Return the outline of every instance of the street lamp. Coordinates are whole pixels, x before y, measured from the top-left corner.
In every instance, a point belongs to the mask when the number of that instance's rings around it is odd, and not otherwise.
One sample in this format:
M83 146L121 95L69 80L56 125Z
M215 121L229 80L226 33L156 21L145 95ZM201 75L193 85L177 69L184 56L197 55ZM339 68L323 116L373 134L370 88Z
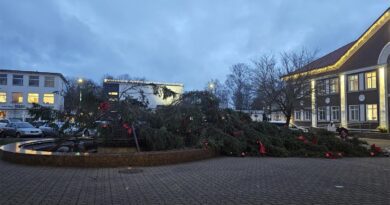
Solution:
M80 78L77 80L79 87L79 101L81 102L82 101L82 97L81 86L83 84L83 80L84 79Z
M211 93L216 94L214 93L215 91L215 83L214 82L210 82L208 85L208 87Z

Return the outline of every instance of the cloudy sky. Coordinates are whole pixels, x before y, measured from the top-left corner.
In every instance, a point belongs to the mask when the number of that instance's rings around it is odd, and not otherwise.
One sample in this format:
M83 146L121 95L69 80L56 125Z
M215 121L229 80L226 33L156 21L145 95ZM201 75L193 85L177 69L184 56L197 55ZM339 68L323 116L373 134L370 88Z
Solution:
M361 35L389 6L389 0L212 0L140 0L136 1L124 0L0 0L0 68L60 72L66 76L83 77L100 81L103 75L108 73L113 75L128 74L135 77L144 77L148 80L185 83L186 90L202 89L208 80L212 78L224 79L232 64L249 61L264 53L271 53L275 54L304 47L311 49L318 49L322 55L352 41Z

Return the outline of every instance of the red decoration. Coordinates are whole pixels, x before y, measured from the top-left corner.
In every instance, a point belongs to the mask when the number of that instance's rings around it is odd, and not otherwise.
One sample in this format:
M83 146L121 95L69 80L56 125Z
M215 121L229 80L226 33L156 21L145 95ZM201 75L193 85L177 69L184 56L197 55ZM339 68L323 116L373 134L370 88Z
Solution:
M242 152L241 155L241 157L245 157L246 153L245 155L245 152Z
M128 128L127 131L127 132L129 135L132 134L132 128Z
M102 102L101 104L100 102L99 109L103 111L107 111L110 107L110 104L107 102Z
M374 144L371 146L371 149L377 154L381 152L382 152L381 147L379 147Z
M203 141L203 146L205 150L208 150L208 140L207 139Z
M255 142L260 146L258 147L260 155L264 156L266 153L266 149L262 142L258 140Z
M318 139L315 137L313 137L312 142L312 144L316 144L314 145L318 144Z
M122 126L124 127L122 128L129 129L130 128L128 124L126 123L125 122Z
M332 158L333 156L332 152L326 152L325 155L326 158Z
M243 132L241 131L234 131L233 134L234 137L238 137L242 136Z
M370 152L370 156L373 156L371 157L375 156L375 153L374 152Z
M298 140L303 142L307 139L305 137L301 135L302 136L298 136L297 139Z

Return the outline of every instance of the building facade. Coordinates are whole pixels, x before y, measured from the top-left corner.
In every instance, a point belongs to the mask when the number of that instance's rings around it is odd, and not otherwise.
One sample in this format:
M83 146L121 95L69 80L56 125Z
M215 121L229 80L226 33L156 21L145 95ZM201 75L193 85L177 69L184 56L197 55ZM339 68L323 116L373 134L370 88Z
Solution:
M305 106L301 109L294 110L294 121L297 125L316 127L324 127L333 121L336 125L353 129L377 129L378 127L389 129L389 119L390 109L389 105L390 67L390 10L388 9L356 40L310 63L288 77L294 77L307 74L310 78L308 85L311 89L311 94L306 101L301 103Z
M108 96L110 101L121 100L128 96L139 101L146 101L148 104L148 108L154 109L158 106L164 106L169 105L176 100L183 94L184 90L184 85L179 83L170 83L152 82L146 81L124 80L108 79L104 79L103 85L104 93ZM171 96L164 99L163 94L161 89L155 90L156 87L165 87L176 93L175 96Z
M66 81L63 75L59 73L29 71L11 70L0 69L0 119L7 118L16 118L24 121L30 117L27 108L31 107L33 103L51 107L57 110L62 110L64 107L64 99L63 94L66 89Z

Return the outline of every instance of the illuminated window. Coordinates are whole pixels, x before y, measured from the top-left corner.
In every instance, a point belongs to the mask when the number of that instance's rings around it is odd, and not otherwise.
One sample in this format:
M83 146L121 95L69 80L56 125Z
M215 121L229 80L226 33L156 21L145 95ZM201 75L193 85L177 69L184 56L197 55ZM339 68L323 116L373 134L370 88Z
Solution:
M365 73L365 77L366 89L375 89L376 87L376 73L374 70L373 72L369 72Z
M340 117L339 118L340 114L340 110L339 106L332 106L331 109L331 117L332 121L339 121Z
M0 74L0 85L7 85L7 74Z
M15 92L13 93L12 94L12 103L17 104L23 103L23 94L19 92Z
M0 103L6 103L7 101L7 97L6 99L7 96L5 92L0 92Z
M45 95L44 93L43 99L43 103L46 104L54 104L54 94L50 93L46 93Z
M330 79L330 93L338 93L339 91L339 79L337 78L332 78L334 79Z
M318 121L326 121L326 111L325 107L319 107L318 110Z
M349 105L349 120L352 121L359 121L359 105Z
M359 89L359 79L358 75L350 75L352 76L348 76L348 90L351 91L358 91Z
M55 87L55 80L54 76L45 76L44 79L44 86L47 87Z
M29 76L29 86L31 86L38 87L39 85L39 76Z
M366 107L366 114L367 120L371 120L374 121L378 120L377 115L377 104L367 104Z
M295 111L295 120L299 120L303 119L301 118L302 116L301 115L301 111Z
M111 96L117 96L118 94L118 92L109 92L108 94Z
M13 75L13 85L22 86L23 86L23 75Z
M37 93L28 93L28 103L39 103L39 94Z

